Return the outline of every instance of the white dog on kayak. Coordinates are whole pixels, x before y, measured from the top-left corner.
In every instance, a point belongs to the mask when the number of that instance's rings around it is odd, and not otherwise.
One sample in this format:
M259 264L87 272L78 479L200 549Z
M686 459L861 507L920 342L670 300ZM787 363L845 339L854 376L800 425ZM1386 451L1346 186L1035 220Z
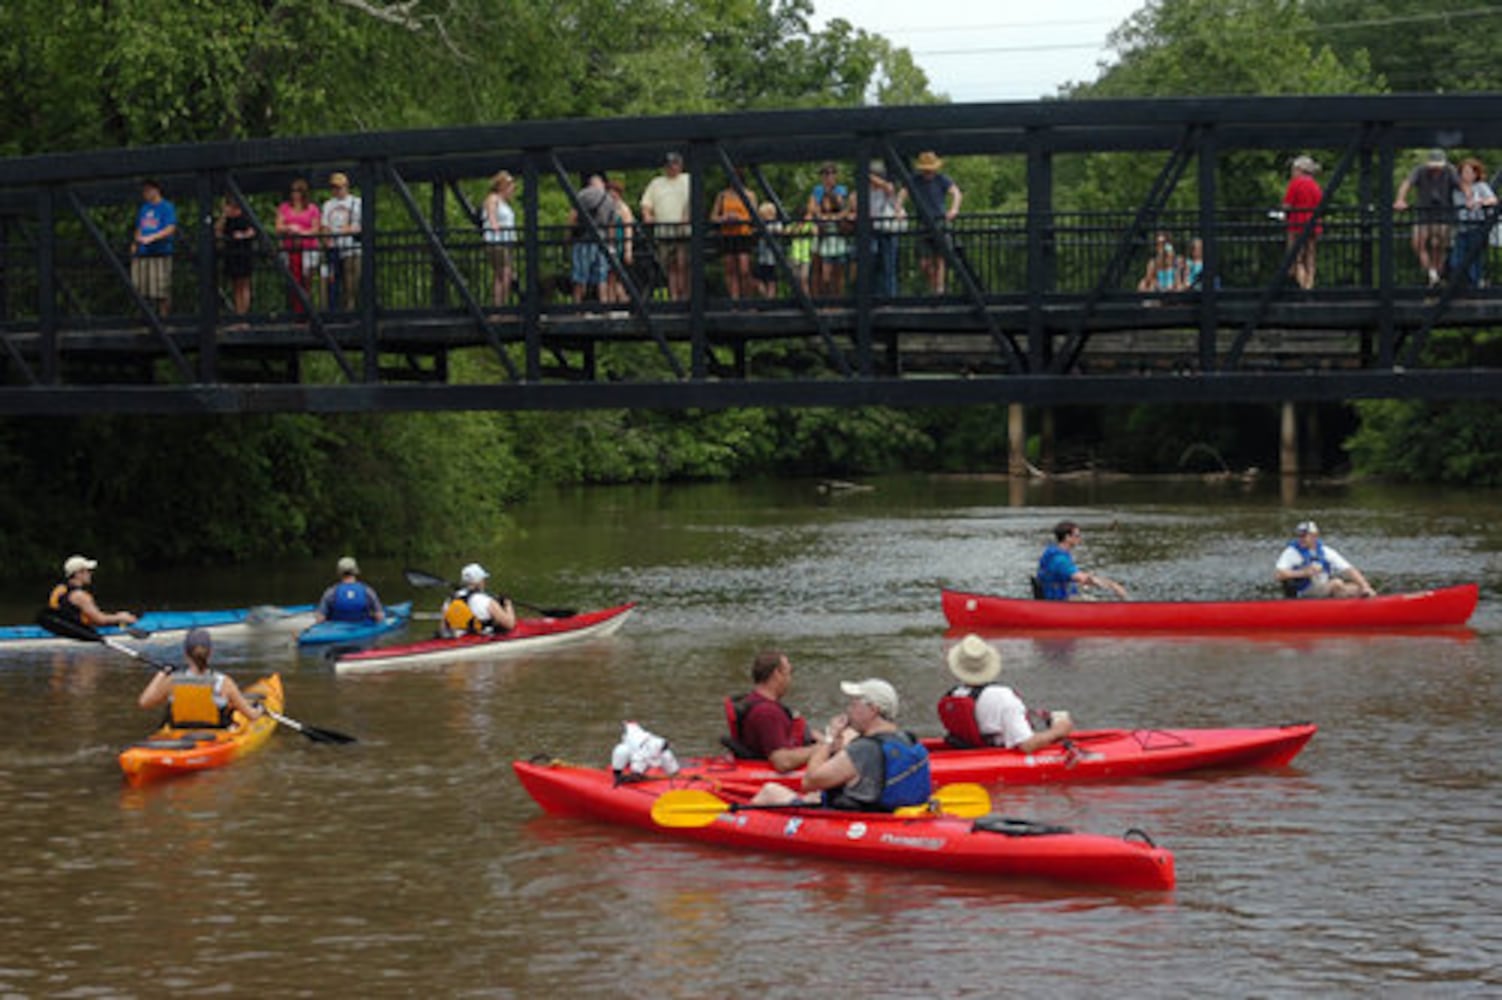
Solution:
M679 765L667 739L649 732L634 721L625 721L623 725L623 736L612 752L612 770L618 783L643 778L652 768L657 768L670 777L678 772Z

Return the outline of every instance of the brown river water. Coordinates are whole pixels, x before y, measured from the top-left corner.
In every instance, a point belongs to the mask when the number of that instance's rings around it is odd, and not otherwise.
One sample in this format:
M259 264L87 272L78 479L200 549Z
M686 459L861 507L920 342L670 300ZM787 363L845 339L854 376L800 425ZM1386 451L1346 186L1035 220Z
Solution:
M543 498L516 510L504 549L461 554L428 569L451 576L472 557L491 565L502 590L535 603L596 607L636 598L641 610L615 638L530 656L349 677L284 638L220 644L216 662L242 680L282 671L290 716L360 737L352 747L315 745L287 730L237 766L135 791L123 785L113 756L152 722L133 702L146 677L131 660L95 646L0 656L0 998L193 995L394 996L990 996L1015 987L1067 996L1502 995L1502 836L1496 732L1502 672L1502 527L1497 493L1309 485L1293 500L1271 485L1176 482L1010 484L1004 480L900 478L829 496L805 482L593 490ZM905 725L934 734L946 641L939 586L1021 595L1050 525L1065 516L1084 524L1083 565L1114 575L1142 597L1272 597L1271 565L1294 522L1307 516L1384 591L1479 580L1483 597L1469 628L1423 634L999 638L1009 678L1033 704L1069 708L1082 726L1236 726L1314 720L1322 729L1291 768L1099 785L994 790L997 811L1113 835L1138 826L1176 853L1179 886L1172 894L1124 893L737 853L542 815L513 777L509 762L541 753L603 766L626 718L672 738L681 755L712 751L722 730L721 697L741 689L754 651L780 645L795 662L794 703L820 721L839 708L838 680L883 675L903 692ZM103 604L187 608L313 601L339 552L311 564L144 576L98 571ZM399 561L361 560L383 597L435 609L438 595L406 586ZM27 621L48 580L9 582L3 621Z

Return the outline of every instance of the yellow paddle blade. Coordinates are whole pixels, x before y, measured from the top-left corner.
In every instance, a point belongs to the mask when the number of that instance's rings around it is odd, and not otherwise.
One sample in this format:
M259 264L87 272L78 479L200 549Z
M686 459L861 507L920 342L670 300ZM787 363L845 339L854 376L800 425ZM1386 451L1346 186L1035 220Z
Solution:
M977 818L990 812L992 807L990 795L984 787L975 783L953 783L935 789L929 803L925 805L902 807L894 811L894 815L901 817L919 817L936 813L942 813L963 818Z
M672 828L688 828L709 826L720 815L732 810L731 804L706 791L695 789L676 789L664 792L653 804L651 814L653 821L659 825Z

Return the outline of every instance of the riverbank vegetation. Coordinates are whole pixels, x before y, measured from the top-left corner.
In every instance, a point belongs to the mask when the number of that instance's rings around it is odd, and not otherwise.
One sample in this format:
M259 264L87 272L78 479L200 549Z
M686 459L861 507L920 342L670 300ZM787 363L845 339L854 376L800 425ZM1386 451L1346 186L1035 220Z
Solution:
M0 109L0 153L11 155L103 147L505 121L940 100L908 52L840 20L815 28L808 0L560 0L553 4L316 0L303 4L234 0L172 4L69 4L14 0L0 8L0 69L13 93ZM9 420L0 423L0 465L13 485L0 498L0 557L17 570L50 567L62 546L148 565L322 553L357 544L362 553L461 548L503 528L505 507L540 485L798 475L849 476L902 469L948 471L1005 467L1007 423L1003 407L965 409L510 413ZM1497 89L1501 73L1484 42L1498 22L1416 1L1162 0L1147 4L1113 35L1116 59L1096 81L1067 88L1062 98ZM1274 467L1278 416L1273 406L1140 407L1059 410L1054 425L1060 464L1149 473ZM1502 421L1494 404L1367 403L1323 409L1324 466L1426 481L1498 486L1502 467ZM1157 166L1121 154L1073 159L1058 169L1061 208L1121 208L1149 183ZM1018 165L967 156L953 163L970 211L1016 208ZM1220 184L1248 204L1274 203L1292 151L1226 159ZM1495 339L1468 333L1434 338L1457 361L1500 350ZM624 355L602 362L635 369L653 360ZM458 374L484 359L455 358Z

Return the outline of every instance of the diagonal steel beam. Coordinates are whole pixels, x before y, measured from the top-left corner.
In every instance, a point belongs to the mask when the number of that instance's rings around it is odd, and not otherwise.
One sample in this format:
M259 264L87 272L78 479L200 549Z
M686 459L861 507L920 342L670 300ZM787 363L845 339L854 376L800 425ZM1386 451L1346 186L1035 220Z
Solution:
M934 246L938 248L964 286L976 314L984 323L990 336L1006 357L1010 370L1014 373L1025 373L1029 370L1026 357L1012 335L1001 330L988 306L985 293L966 262L957 253L953 242L940 217L936 217L920 199L913 198L914 205ZM891 140L887 139L882 143L890 167L908 189L912 190L913 176Z
M459 295L471 317L492 347L513 381L520 379L519 372L507 351L505 344L477 301L445 246L419 208L409 188L394 163L387 163L386 172L395 190L429 245L431 251Z
M186 382L196 381L196 373L167 331L155 311L137 289L128 272L74 190L70 187L65 189L70 206L81 221L101 254L146 320L155 335L163 344Z

